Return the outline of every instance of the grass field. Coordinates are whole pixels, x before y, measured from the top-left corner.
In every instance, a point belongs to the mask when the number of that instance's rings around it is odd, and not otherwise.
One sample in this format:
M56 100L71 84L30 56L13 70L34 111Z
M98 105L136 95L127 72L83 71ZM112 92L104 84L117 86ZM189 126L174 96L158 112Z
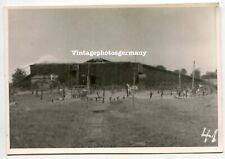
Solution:
M216 95L211 95L200 97L196 97L184 99L166 98L162 99L158 98L148 99L135 99L135 104L133 107L131 98L114 102L111 105L108 101L104 103L100 102L73 99L51 103L50 101L42 100L34 95L24 94L15 97L17 104L10 107L10 142L11 148L48 148L89 147L166 147L171 146L175 147L198 146L216 146L217 142L212 143L210 138L205 144L201 134L204 128L210 129L212 132L217 129L217 99Z

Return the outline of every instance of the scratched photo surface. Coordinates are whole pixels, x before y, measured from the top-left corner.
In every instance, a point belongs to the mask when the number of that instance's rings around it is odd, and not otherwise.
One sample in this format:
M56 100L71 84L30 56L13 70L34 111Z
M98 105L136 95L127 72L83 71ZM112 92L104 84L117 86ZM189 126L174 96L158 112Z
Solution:
M135 147L218 147L218 121L217 78L217 53L218 49L217 32L217 12L215 6L202 6L198 7L109 8L26 9L8 9L9 87L9 112L10 148L80 148Z

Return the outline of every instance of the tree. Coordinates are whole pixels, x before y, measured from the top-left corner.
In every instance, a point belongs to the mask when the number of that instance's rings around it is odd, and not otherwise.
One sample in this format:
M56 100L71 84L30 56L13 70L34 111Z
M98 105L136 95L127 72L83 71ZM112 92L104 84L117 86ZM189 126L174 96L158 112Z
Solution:
M155 67L162 70L166 70L166 67L162 65L158 65Z
M23 81L25 78L27 76L25 71L19 68L17 68L15 72L12 76L12 82L13 86L18 87L23 87Z
M194 71L194 77L200 79L201 77L201 73L199 69L195 69ZM192 72L190 76L192 76L193 74Z
M174 70L175 73L179 74L180 70Z
M206 72L206 74L202 75L201 78L206 79L216 79L217 77L217 70L214 72Z
M184 75L188 74L187 73L186 69L184 68L181 69L181 74Z
M182 75L186 75L187 73L186 69L182 68L181 70L174 70L175 73L179 74L181 72Z

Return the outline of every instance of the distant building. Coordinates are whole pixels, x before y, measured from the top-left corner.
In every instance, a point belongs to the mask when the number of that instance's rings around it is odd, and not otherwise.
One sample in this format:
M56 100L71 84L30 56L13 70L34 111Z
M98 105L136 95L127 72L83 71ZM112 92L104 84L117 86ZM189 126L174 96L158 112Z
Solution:
M57 75L59 81L69 86L82 85L87 85L88 82L91 87L112 86L125 86L127 83L131 85L135 84L142 88L157 88L168 89L178 87L179 75L176 73L168 70L164 70L148 65L139 63L129 62L113 62L102 59L92 59L83 63L42 63L30 65L31 79L34 82L40 75L44 76L53 74ZM182 87L191 87L192 78L186 75L182 75ZM204 81L199 79L195 79L196 86Z

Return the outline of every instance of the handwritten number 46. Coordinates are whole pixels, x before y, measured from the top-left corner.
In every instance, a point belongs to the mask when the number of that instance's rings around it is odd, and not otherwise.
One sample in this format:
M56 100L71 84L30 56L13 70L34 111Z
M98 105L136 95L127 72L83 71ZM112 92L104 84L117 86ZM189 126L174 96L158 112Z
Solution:
M206 143L208 140L208 138L213 140L211 140L212 143L216 142L216 136L218 132L218 130L217 128L211 136L210 132L210 128L206 133L206 129L205 127L201 135L201 137L202 137L206 138L204 139L204 143Z

